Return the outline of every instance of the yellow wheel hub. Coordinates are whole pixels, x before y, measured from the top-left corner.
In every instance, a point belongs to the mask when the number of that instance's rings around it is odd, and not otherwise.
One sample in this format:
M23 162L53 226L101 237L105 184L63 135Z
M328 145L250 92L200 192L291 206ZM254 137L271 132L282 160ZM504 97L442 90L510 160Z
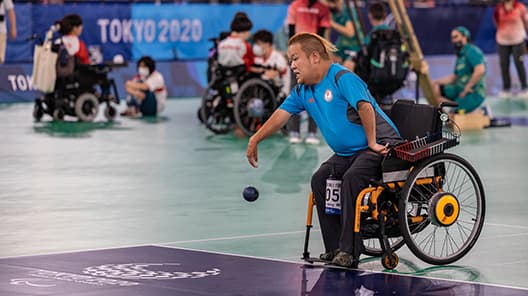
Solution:
M442 193L438 193L433 196L431 200L430 208L433 212L432 222L439 226L449 226L453 224L457 219L459 215L460 210L460 206L458 201L456 197L449 193L444 192Z

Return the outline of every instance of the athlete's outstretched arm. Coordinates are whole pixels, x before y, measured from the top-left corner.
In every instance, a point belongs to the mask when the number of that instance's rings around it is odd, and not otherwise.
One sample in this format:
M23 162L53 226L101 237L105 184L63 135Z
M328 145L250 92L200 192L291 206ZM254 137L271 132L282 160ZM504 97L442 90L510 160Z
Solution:
M258 167L258 151L257 147L259 142L263 140L270 135L274 133L284 126L288 121L291 115L290 113L286 111L281 109L277 109L258 131L249 139L247 149L247 158L251 166Z

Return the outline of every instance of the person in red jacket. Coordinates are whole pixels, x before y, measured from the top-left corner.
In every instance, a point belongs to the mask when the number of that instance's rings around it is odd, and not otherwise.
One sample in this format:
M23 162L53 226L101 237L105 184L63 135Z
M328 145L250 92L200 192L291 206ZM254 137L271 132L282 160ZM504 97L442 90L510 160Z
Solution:
M60 39L64 47L67 51L70 56L74 56L80 64L90 64L88 51L85 44L79 37L83 30L83 22L81 17L77 14L70 14L65 16L58 22L59 28L59 32L62 36Z

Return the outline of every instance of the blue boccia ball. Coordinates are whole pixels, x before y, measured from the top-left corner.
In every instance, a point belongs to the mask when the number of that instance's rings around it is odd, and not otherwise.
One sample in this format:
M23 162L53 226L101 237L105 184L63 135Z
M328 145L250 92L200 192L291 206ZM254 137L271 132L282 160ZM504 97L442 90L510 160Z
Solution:
M259 194L258 190L254 187L253 186L249 186L245 188L243 192L243 196L246 201L251 202L256 201L259 195Z

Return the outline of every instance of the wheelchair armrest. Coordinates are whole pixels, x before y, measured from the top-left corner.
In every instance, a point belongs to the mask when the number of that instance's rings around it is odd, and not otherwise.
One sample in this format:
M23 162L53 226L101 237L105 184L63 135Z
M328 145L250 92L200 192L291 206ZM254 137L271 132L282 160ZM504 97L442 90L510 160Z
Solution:
M382 162L382 183L401 181L405 181L413 164L405 160L397 158L391 155L387 155Z
M453 101L446 101L442 102L439 106L440 108L449 107L458 107L459 104Z

